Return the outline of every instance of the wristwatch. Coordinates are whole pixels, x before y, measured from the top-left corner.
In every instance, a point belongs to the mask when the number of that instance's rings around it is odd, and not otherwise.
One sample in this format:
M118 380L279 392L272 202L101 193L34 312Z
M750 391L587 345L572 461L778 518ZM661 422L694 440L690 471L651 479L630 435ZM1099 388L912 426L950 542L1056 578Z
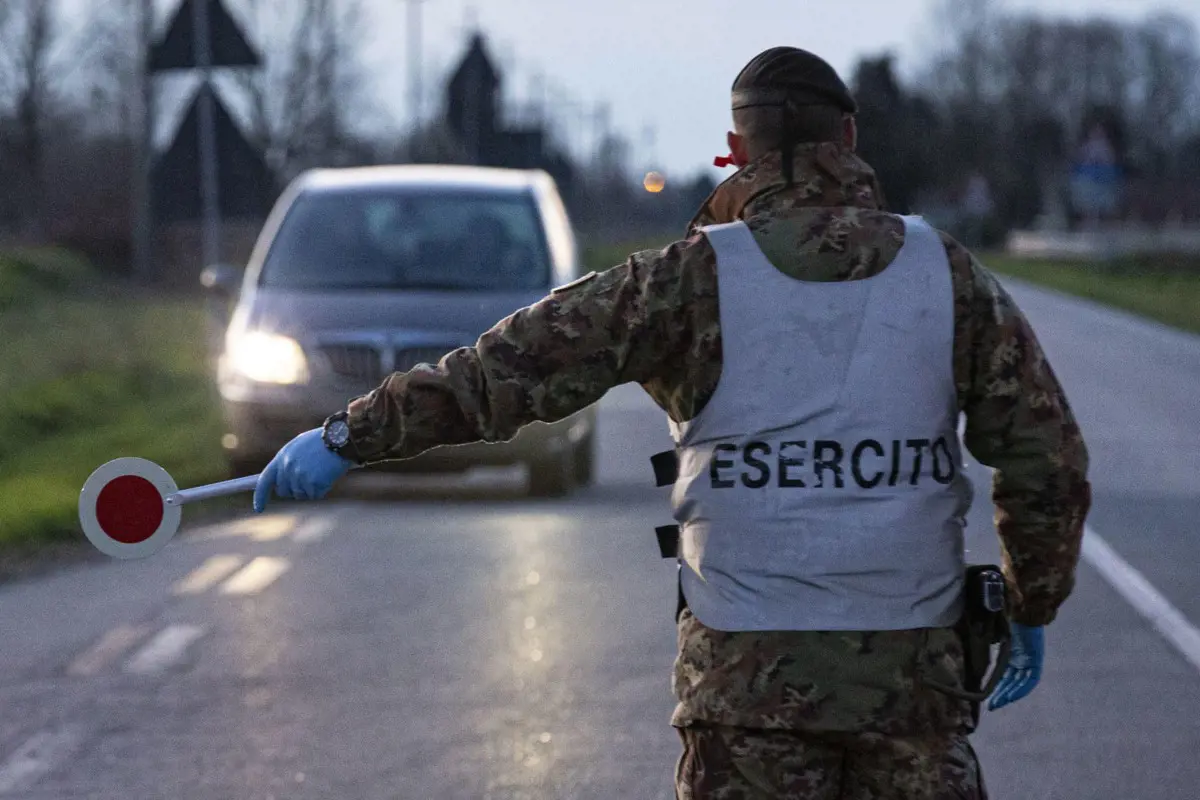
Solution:
M332 415L325 420L322 433L322 439L326 447L335 453L343 457L357 462L359 460L356 456L350 437L350 431L348 423L348 413L343 410Z

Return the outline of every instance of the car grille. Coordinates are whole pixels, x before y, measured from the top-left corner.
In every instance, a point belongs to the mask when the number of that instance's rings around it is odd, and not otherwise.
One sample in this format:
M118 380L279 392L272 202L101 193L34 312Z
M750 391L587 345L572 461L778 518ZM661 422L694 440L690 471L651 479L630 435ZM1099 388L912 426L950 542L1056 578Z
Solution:
M333 373L340 378L358 385L378 385L384 379L383 365L380 353L375 347L364 345L332 345L319 348L328 360Z
M370 345L339 344L322 346L320 350L328 362L334 374L343 381L358 386L375 387L387 377L382 350ZM452 345L447 346L403 348L396 351L392 371L405 372L422 363L436 364L448 352L456 348Z

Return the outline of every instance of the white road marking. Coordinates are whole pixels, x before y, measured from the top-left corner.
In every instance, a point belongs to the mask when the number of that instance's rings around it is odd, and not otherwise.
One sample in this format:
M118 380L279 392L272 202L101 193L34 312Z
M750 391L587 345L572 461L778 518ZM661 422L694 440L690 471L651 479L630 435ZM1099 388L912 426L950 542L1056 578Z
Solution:
M204 635L206 629L198 626L184 625L171 625L162 630L132 657L125 665L126 672L142 675L150 675L162 673L181 660L185 656L189 646Z
M309 543L319 541L332 531L335 518L331 515L319 515L310 517L302 521L295 529L292 535L295 541L301 543Z
M289 534L298 520L295 514L267 514L262 516L255 516L225 523L216 524L197 530L192 536L201 540L234 537L246 537L256 541L272 541L280 539Z
M210 558L174 586L173 592L178 595L187 594L198 594L206 591L227 577L242 565L244 560L242 556L234 555L218 555Z
M293 530L296 520L296 516L288 515L289 516L253 518L243 520L239 525L239 529L255 541L274 541L285 537Z
M120 656L149 633L149 626L120 626L109 631L92 647L78 656L67 668L68 674L76 676L87 676L96 675L110 663Z
M1200 631L1189 620L1152 586L1146 578L1120 556L1091 527L1086 527L1083 543L1083 556L1125 600L1173 645L1193 667L1200 671Z
M223 584L220 591L224 594L238 594L242 595L255 594L262 591L290 568L290 563L287 559L267 557L257 557Z
M26 741L6 760L0 764L0 795L28 789L31 785L50 772L76 749L83 740L84 732L82 726L70 725L57 730L40 732Z

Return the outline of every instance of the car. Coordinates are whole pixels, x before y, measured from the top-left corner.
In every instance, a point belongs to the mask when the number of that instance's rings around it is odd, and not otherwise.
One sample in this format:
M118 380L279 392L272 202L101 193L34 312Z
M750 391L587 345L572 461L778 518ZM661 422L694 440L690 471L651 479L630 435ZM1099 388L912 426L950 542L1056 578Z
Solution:
M223 443L234 476L256 474L293 436L320 425L327 415L380 385L389 374L436 362L449 351L472 345L498 321L543 298L551 289L582 277L574 231L554 180L544 171L445 165L401 165L311 170L294 179L271 210L244 271L213 264L202 273L202 284L233 305L215 362L225 427ZM388 472L460 472L476 466L527 464L532 495L561 496L593 479L597 414L592 406L554 424L528 424L511 441L437 447L415 458L382 462L367 469Z

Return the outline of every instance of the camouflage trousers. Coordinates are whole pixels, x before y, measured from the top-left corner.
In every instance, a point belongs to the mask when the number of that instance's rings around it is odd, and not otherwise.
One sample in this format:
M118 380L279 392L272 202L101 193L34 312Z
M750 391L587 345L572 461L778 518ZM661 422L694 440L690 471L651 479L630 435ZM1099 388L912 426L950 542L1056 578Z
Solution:
M778 797L808 800L987 800L979 762L965 734L907 738L888 737L877 734L808 734L789 731L755 730L725 727L695 726L677 729L683 741L683 751L676 768L676 797L680 800L773 800Z

